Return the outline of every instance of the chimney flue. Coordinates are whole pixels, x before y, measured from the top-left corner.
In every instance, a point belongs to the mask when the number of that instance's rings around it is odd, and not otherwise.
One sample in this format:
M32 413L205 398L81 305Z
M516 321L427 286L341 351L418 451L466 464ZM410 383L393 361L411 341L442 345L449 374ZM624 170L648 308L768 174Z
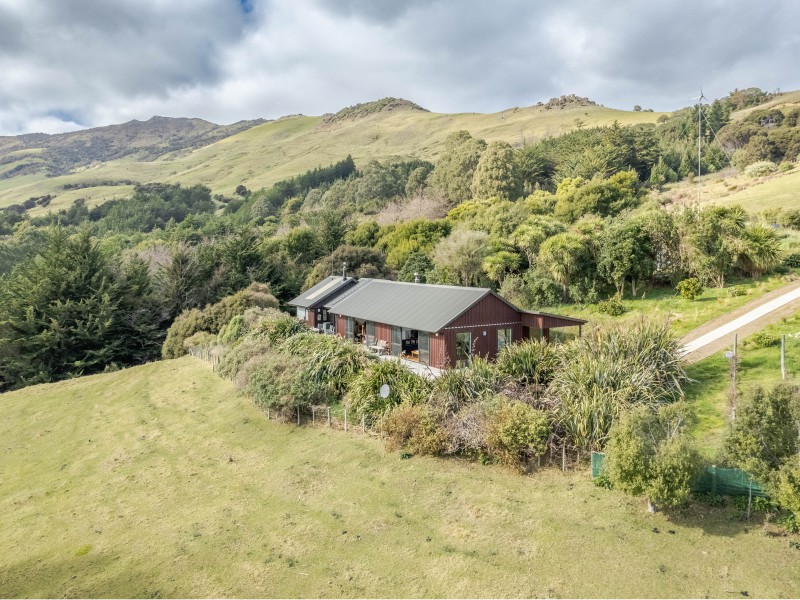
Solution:
M345 261L342 265L342 280L344 281L347 279L346 274L346 269L347 265Z
M420 283L419 275L416 271L414 274L414 283Z

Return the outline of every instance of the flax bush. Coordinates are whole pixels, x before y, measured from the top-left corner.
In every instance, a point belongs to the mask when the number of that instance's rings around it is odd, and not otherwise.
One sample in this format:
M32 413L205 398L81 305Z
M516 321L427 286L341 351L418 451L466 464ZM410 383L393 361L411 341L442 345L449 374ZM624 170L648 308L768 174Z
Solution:
M680 399L683 395L683 386L688 380L680 354L680 346L667 325L642 322L626 329L594 330L562 347L562 364L555 374L548 394L554 406L557 423L561 431L575 448L582 450L601 450L614 420L626 409L639 404L655 406Z
M485 360L478 357L474 357L469 367L447 370L434 381L431 400L445 415L458 411L463 405L491 397L495 394L501 382L501 379L496 368Z
M507 346L502 349L497 358L497 368L500 373L518 382L528 385L546 386L550 383L559 365L558 351L556 346L543 340L524 340Z
M371 423L386 415L391 408L405 401L414 404L421 403L429 397L431 390L430 382L412 373L401 363L395 360L377 361L370 365L354 378L349 388L346 398L347 406L358 413ZM390 385L390 394L386 399L379 396L380 389L383 384Z
M489 454L500 463L523 470L529 459L543 455L546 451L551 429L546 413L523 403L499 397L497 403L490 412L486 424L486 443Z
M307 363L306 371L312 380L322 385L331 385L338 395L343 395L352 381L369 365L377 361L377 357L366 352L362 346L340 337L331 335L323 335L313 332L303 332L287 338L280 347L281 351L293 356L303 357Z

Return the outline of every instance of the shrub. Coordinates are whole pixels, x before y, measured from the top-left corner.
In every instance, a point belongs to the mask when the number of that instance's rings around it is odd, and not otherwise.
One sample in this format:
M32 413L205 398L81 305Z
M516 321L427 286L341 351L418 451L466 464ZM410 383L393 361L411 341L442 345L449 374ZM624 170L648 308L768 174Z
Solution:
M783 464L777 474L773 488L773 496L780 506L792 512L795 517L800 517L800 460L794 459Z
M222 356L217 371L221 376L233 380L237 376L244 365L250 360L255 357L266 355L270 348L269 343L265 341L251 338L245 338L241 343L234 347L226 350Z
M444 428L447 434L447 454L461 454L475 458L484 458L487 454L486 430L487 416L487 402L477 402L463 407L457 412L449 416L445 421Z
M793 169L795 165L790 161L786 161L781 162L778 167L779 172L783 173L787 173Z
M598 302L597 307L598 312L610 315L611 316L620 316L627 310L618 295L614 295L606 300Z
M238 341L245 334L246 330L245 320L243 315L235 315L230 321L224 329L220 333L219 338L221 343L231 345Z
M681 281L676 285L676 289L682 298L693 301L702 294L704 288L699 279L695 277L689 278Z
M280 347L281 351L291 355L305 358L308 364L306 371L313 381L323 384L331 385L340 396L344 394L352 381L357 376L371 363L378 359L372 354L367 354L362 346L340 337L331 335L321 335L313 332L305 331L288 337Z
M760 331L752 334L745 339L743 345L748 348L758 349L770 347L775 345L778 343L778 339L775 335L771 335L763 331Z
M758 161L747 166L744 170L744 174L749 177L759 177L769 175L776 172L778 168L773 162L765 160Z
M449 414L458 410L462 405L488 398L494 395L499 385L499 377L494 367L485 360L478 357L474 357L470 366L461 368L447 370L433 382L432 402L441 408L444 414Z
M489 414L486 426L486 441L489 454L503 464L522 469L530 458L540 456L545 453L551 432L551 428L545 413L523 403L506 399L501 397L497 404Z
M273 346L275 346L292 336L309 330L306 323L286 313L276 310L274 310L261 318L254 326L252 330L251 335L256 338L268 341Z
M562 347L562 363L555 373L548 395L554 403L558 426L575 447L582 450L600 450L604 444L614 420L625 410L638 404L654 406L679 399L683 393L683 384L688 381L682 362L679 345L667 324L640 323L625 329L594 330Z
M547 386L550 382L559 365L557 347L542 340L530 340L521 341L507 346L502 349L497 358L497 368L502 374L527 385Z
M162 348L162 356L164 359L177 358L183 355L185 351L183 344L185 339L190 337L199 331L204 330L204 322L202 312L197 309L191 309L180 314L168 329L165 341Z
M428 398L431 390L431 384L426 380L412 373L401 363L395 360L383 360L372 364L355 377L349 388L346 400L349 407L371 422L387 414L391 408L405 401L415 404L419 403ZM389 385L390 392L387 398L382 398L379 392L383 384Z
M746 286L742 285L735 285L730 287L728 291L728 295L732 297L739 297L747 295L748 291Z
M794 456L797 451L797 434L796 423L798 416L792 413L796 411L800 396L800 388L780 383L768 392L758 386L740 400L736 414L736 419L732 421L723 445L723 455L726 462L747 472L757 481L769 482L773 473L779 469L785 458Z
M784 258L783 263L787 266L793 268L800 268L800 253L793 253Z
M703 460L684 431L690 415L688 404L681 403L662 407L656 412L645 406L639 406L625 412L611 430L604 466L604 472L615 487L626 493L636 496L646 496L649 510L653 512L657 504L673 507L684 503L689 497L691 486L701 472Z
M269 288L264 284L252 283L249 287L223 299L217 303L209 306L202 310L192 309L185 311L178 316L168 330L166 338L162 348L162 357L166 359L179 357L184 354L183 341L198 331L205 331L215 335L225 328L234 316L243 314L252 307L271 308L275 309L278 305L278 301L268 292Z
M447 434L440 428L437 417L428 406L404 402L389 411L383 425L384 430L388 437L388 444L390 449L406 448L412 452L420 454L437 455L441 454L446 450Z
M321 404L331 404L336 398L331 387L313 382L304 369L305 361L301 358L274 352L263 357L250 374L247 384L247 392L258 405L264 408L276 409L284 414L298 408L302 409Z
M184 340L183 346L186 351L190 353L196 349L211 347L217 343L217 337L212 334L205 332L198 332Z

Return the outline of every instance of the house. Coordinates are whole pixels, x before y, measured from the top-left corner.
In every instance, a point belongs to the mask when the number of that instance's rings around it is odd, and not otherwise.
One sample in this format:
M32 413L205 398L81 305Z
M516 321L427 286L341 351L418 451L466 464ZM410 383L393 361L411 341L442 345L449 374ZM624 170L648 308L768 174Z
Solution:
M328 307L332 301L338 298L357 283L357 279L335 275L330 276L292 300L289 304L296 307L297 317L303 320L312 328L322 331L332 331L334 327L332 318L328 311Z
M337 335L378 348L384 347L389 354L415 360L436 368L445 368L466 364L473 355L493 360L505 345L527 338L550 339L551 330L557 328L576 328L579 336L584 320L538 312L522 311L488 288L479 288L399 282L377 279L362 279L356 284L327 295L321 306L333 324ZM307 308L301 305L309 292L288 303L298 307L298 316Z

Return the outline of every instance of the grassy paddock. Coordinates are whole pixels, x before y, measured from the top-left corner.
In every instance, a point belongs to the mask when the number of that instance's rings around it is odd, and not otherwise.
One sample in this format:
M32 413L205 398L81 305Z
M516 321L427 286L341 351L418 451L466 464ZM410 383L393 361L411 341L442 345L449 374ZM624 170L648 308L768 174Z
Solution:
M706 288L698 299L691 301L681 298L673 287L667 286L643 289L635 299L626 294L622 301L626 309L625 313L617 318L598 312L595 305L560 305L545 308L541 310L587 319L591 325L637 321L641 319L669 320L676 335L681 336L713 319L738 308L787 283L798 275L794 272L789 276L766 275L756 279L737 277L729 277L724 288ZM745 289L745 294L740 296L731 296L731 289L735 286L740 286Z
M459 596L742 597L800 596L800 561L785 539L767 538L758 526L731 519L732 509L694 508L669 520L663 515L647 516L641 500L593 487L586 472L565 474L553 470L526 478L499 468L458 461L416 457L406 461L384 451L380 442L357 434L273 424L200 361L188 357L2 395L0 474L0 596L226 597Z
M695 404L700 420L695 433L711 457L720 446L725 433L730 412L731 362L724 357L724 352L719 352L688 367L687 372L696 382L687 387L687 398ZM753 336L738 339L739 364L737 370L738 392L740 396L757 386L770 387L781 381L780 354L780 335L787 335L786 356L787 381L800 382L800 311L764 328L761 333L772 336L776 343L770 346L761 348L752 345Z

